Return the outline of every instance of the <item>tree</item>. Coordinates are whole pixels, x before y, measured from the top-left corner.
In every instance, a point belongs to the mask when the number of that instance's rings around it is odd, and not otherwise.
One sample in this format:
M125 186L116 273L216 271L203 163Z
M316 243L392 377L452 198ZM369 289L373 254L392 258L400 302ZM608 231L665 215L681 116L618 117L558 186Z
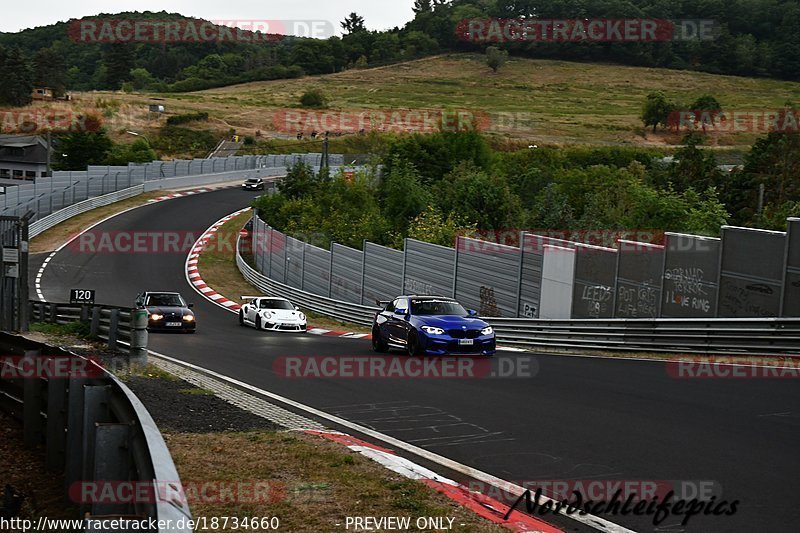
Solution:
M459 221L455 215L451 213L445 217L439 209L430 205L410 223L408 233L409 238L443 246L453 247L458 235L473 233L476 228L474 224L465 224ZM394 242L396 247L401 247L403 242Z
M157 155L145 139L139 139L129 144L115 144L108 154L105 164L119 166L125 166L129 163L146 163L158 159Z
M129 80L131 71L134 67L135 55L132 47L126 44L109 44L103 57L103 64L106 68L105 75L105 87L112 90L118 90L121 86L123 82Z
M30 104L32 100L33 80L33 67L19 48L7 48L0 46L0 104L19 107Z
M647 97L641 118L645 126L652 126L654 134L658 125L662 125L666 126L668 122L670 113L674 110L675 105L667 101L665 95L661 91L650 93Z
M302 163L298 163L289 168L287 175L278 185L279 192L286 197L291 199L303 197L311 193L318 181L313 169L308 164Z
M406 235L410 221L419 216L433 200L430 190L422 185L420 174L413 164L407 161L396 160L392 166L391 172L387 172L380 185L379 194L384 216L394 230Z
M499 69L507 60L508 56L508 52L499 48L494 46L491 46L486 48L486 58L487 64L496 74Z
M352 11L345 20L343 20L340 24L342 28L346 34L353 34L362 32L366 32L366 28L364 24L364 18L360 16L356 13Z
M137 68L130 71L130 78L133 89L137 91L148 90L157 81L148 70L143 68Z
M303 107L314 108L322 108L327 106L327 98L321 90L317 89L309 89L300 97L300 102Z
M33 59L34 81L35 85L41 87L48 87L52 89L55 97L62 97L65 93L67 74L64 59L57 54L50 48L43 48L36 52Z
M676 163L669 168L669 175L673 184L681 191L685 190L691 187L697 190L705 190L718 184L721 180L721 176L717 166L716 158L712 152L699 149L703 139L699 133L691 132L684 137L683 141L684 147L680 148L675 154Z
M403 49L403 54L406 59L411 59L427 55L435 52L439 49L439 44L436 39L420 31L411 31L402 39Z
M415 14L417 15L425 13L430 13L433 9L431 0L415 0L414 5L412 9Z
M707 122L705 118L705 114L711 115L707 118L713 118L718 112L722 110L722 107L715 97L707 94L700 97L692 103L691 110L695 112L695 116L697 116L697 112L704 112L701 116L701 126L704 133L706 130Z
M93 132L77 132L61 135L58 139L58 151L61 156L54 166L56 170L68 170L83 171L90 165L97 165L104 164L109 153L113 147L113 143L104 130Z
M466 160L460 164L442 180L436 189L436 196L439 205L445 213L452 213L467 221L476 223L479 229L506 229L520 226L522 212L521 203L518 196L514 194L505 178L501 176L490 175Z

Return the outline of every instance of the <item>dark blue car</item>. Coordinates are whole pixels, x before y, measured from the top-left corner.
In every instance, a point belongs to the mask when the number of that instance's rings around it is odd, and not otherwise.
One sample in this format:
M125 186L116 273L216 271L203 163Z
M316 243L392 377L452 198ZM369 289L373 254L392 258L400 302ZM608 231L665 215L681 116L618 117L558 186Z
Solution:
M405 349L409 355L434 355L453 354L494 355L496 348L496 341L493 329L484 321L478 318L476 311L468 311L456 301L450 298L434 296L401 296L390 302L381 302L384 309L376 315L372 330L372 341L373 349L378 352L385 352L392 348Z

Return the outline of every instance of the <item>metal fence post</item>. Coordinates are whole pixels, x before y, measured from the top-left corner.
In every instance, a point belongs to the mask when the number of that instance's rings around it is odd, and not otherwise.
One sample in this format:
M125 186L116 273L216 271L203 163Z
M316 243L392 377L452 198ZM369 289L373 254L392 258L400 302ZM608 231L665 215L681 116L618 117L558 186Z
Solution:
M95 305L92 309L91 323L90 328L90 335L93 337L98 337L99 333L100 320L101 308Z
M67 410L67 428L65 452L66 461L65 480L67 492L73 483L81 479L84 455L82 451L82 437L84 402L84 386L87 381L83 378L73 378L68 381Z
M366 252L366 245L367 241L365 238L362 242L362 261L361 284L361 288L360 290L361 294L359 302L362 305L364 305L365 288L365 273L367 253Z
M522 287L522 283L524 267L524 257L525 251L524 247L525 243L524 236L524 232L521 231L519 237L520 250L519 254L518 283L516 299L516 308L515 317L521 317L520 311L521 307Z
M308 244L305 242L303 242L302 250L301 267L301 276L300 289L305 291L305 285L304 287L305 279L305 263L306 251Z
M67 379L63 378L48 380L47 395L46 451L46 463L48 468L54 471L63 471L65 459L67 412L66 408L67 404Z
M38 445L41 441L43 430L43 421L41 415L41 411L43 406L42 395L42 382L34 370L34 375L23 378L23 435L25 445L31 447ZM26 364L30 368L37 368L37 359L42 355L38 349L31 351L26 351L20 364Z
M94 460L90 479L100 481L112 481L128 479L131 466L130 461L129 444L132 426L125 424L101 424L96 425L94 440ZM129 504L122 503L94 502L91 507L91 513L95 516L128 514L132 510Z
M110 386L104 385L98 386L87 386L83 388L84 396L82 426L82 446L84 458L81 471L83 480L91 480L94 469L96 434L96 429L98 424L104 422L108 422L108 394L110 390Z
M458 273L458 265L460 242L461 236L456 236L455 250L454 255L453 283L452 284L452 297L455 298L456 296L457 285Z
M54 303L50 303L49 306L49 321L52 323L57 323L58 318L57 305Z
M108 341L108 346L111 348L116 348L117 340L118 336L119 316L120 311L116 307L110 310L109 324Z

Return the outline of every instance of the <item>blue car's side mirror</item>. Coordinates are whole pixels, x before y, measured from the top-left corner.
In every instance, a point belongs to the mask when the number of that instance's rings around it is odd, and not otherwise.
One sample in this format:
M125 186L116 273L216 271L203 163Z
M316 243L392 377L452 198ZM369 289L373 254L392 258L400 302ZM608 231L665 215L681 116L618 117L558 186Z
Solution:
M471 310L466 311L468 312L468 316L473 317L477 316L478 315L477 311L473 310L469 309Z
M394 313L397 315L401 315L405 316L407 314L407 310L406 309L398 308L399 309L395 309Z

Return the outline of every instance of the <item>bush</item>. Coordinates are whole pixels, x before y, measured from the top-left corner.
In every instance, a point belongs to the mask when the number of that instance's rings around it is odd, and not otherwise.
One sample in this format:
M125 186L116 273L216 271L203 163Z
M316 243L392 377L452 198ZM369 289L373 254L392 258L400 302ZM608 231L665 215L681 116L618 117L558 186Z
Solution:
M327 98L320 90L316 89L312 89L305 92L300 98L300 102L303 107L314 108L321 108L327 106Z
M194 113L181 114L172 116L167 118L166 124L170 126L174 126L191 122L196 121L206 121L209 117L208 113L204 112L198 112Z

